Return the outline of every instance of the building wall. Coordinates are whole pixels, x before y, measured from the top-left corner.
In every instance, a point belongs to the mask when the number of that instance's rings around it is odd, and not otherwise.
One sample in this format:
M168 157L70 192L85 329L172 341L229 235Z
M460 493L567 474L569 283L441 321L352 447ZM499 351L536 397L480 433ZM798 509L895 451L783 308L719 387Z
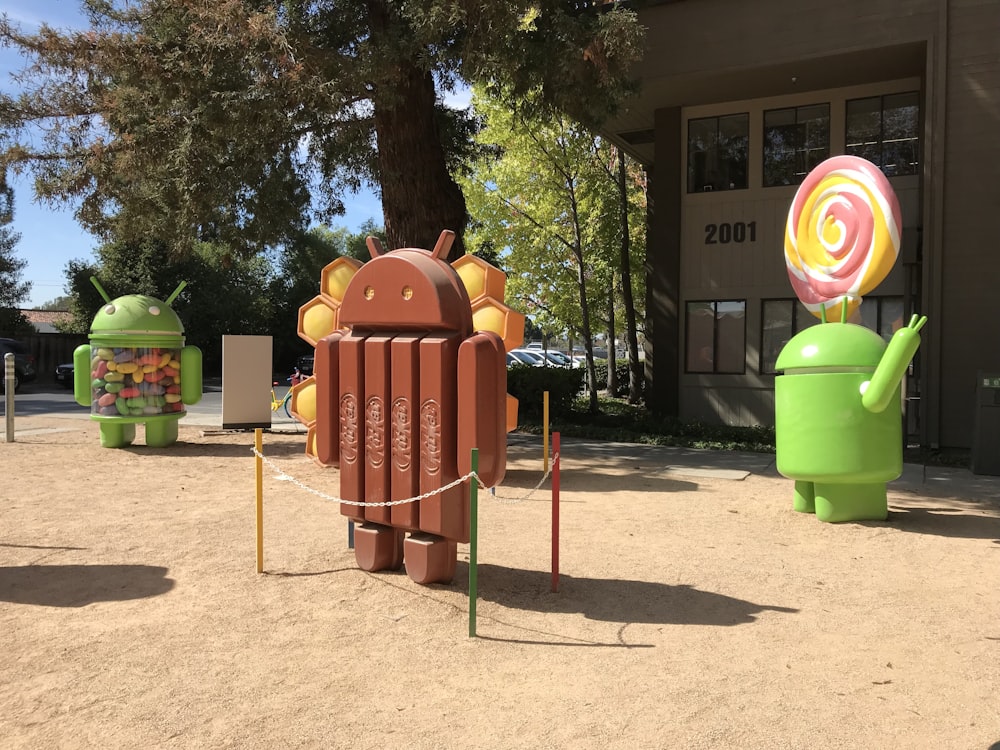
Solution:
M853 0L836 4L799 0L764 0L751 5L739 0L691 0L654 7L640 16L649 29L650 51L641 71L646 88L664 104L656 113L648 264L651 305L652 392L661 394L664 382L678 381L678 412L687 417L737 423L770 423L773 419L773 377L758 373L762 299L792 297L781 250L784 222L795 188L759 188L761 112L766 108L831 101L831 153L843 148L843 100L876 92L918 90L922 92L921 175L893 179L903 210L903 252L895 270L874 294L916 294L912 308L930 317L917 365L921 372L920 421L911 425L925 445L970 446L974 412L973 400L976 370L1000 370L1000 317L989 310L991 288L1000 278L1000 254L991 249L992 215L1000 205L1000 35L1000 4L992 0ZM687 118L736 111L751 112L750 190L688 195L685 180ZM710 375L684 373L685 303L691 299L746 299L747 357L745 375ZM755 242L706 246L706 226L755 222ZM665 374L655 351L671 321L654 320L661 309L676 309L676 372ZM674 219L662 204L668 197L681 203ZM788 73L801 70L794 88L788 89Z

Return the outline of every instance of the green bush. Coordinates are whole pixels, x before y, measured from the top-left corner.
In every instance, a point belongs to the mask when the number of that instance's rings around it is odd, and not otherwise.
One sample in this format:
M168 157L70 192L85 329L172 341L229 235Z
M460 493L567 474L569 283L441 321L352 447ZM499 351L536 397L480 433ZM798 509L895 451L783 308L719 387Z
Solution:
M648 413L642 405L629 405L626 401L601 396L597 413L589 413L587 397L577 398L569 409L556 414L550 413L550 431L558 431L564 436L619 442L628 442L658 445L774 453L774 428L769 426L754 426L746 427L706 424L698 422L685 422L675 418L660 418ZM544 427L534 414L527 413L519 422L519 430L538 434Z
M629 369L629 363L627 359L616 359L615 366L617 378L617 391L613 394L608 394L616 397L624 397L628 395L630 374ZM605 390L608 376L608 360L603 359L595 360L595 370L598 390Z
M575 400L583 387L584 369L553 367L537 367L526 365L513 365L507 369L508 386L506 391L519 400L519 422L525 419L538 419L543 415L544 392L549 391L549 409L550 417L571 411Z

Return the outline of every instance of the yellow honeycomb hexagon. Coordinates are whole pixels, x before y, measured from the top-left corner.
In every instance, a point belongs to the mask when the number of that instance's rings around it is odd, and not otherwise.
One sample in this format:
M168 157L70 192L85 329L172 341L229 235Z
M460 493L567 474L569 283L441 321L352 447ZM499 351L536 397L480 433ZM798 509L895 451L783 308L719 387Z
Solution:
M473 304L482 297L491 297L500 301L504 299L506 276L502 271L476 256L468 254L453 262L452 266L460 276Z
M321 273L321 293L338 302L342 302L346 288L355 274L361 268L362 263L356 259L349 257L340 257L325 266Z
M293 386L290 407L290 411L293 417L303 424L310 425L315 422L317 410L316 403L316 382L315 377L311 376Z
M321 339L338 329L340 302L322 294L309 301L299 309L297 334L313 346Z
M519 347L523 344L525 316L521 313L490 297L480 299L472 304L473 328L478 331L491 331L497 333L503 340L506 352Z

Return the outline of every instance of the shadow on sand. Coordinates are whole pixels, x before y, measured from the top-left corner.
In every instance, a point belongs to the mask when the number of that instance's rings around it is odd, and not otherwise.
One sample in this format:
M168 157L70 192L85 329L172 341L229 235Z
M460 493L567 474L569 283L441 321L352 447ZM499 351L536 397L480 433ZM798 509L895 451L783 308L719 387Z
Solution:
M174 580L165 577L168 569L164 567L139 565L29 565L24 566L0 567L0 601L22 604L56 607L82 607L96 602L138 599L164 594L173 588Z

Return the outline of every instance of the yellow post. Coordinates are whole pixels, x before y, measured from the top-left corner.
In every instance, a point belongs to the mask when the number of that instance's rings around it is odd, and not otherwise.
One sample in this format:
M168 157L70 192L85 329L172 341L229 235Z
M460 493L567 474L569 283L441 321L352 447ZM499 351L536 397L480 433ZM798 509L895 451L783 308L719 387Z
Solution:
M256 572L260 575L263 571L263 484L262 480L263 474L262 451L262 428L255 428L255 446L256 450L255 457L256 501Z
M543 395L543 474L548 472L549 456L548 439L549 417L549 392L544 390Z

